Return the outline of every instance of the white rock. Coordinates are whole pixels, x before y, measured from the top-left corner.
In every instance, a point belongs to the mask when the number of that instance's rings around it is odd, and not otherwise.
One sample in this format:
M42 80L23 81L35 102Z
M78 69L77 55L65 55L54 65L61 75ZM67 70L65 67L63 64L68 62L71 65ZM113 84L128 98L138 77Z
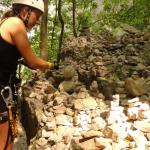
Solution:
M125 139L125 138L127 135L127 133L125 129L123 128L125 127L121 127L118 123L113 123L115 124L111 125L111 130L112 128L113 132L117 134L118 138Z
M135 120L139 118L139 112L140 108L136 107L132 107L134 108L128 108L127 113L129 120Z
M111 106L111 110L113 111L117 111L121 113L123 113L124 109L124 107L118 106Z
M111 101L111 109L114 107L118 107L119 105L119 103L115 101Z
M145 148L147 141L146 137L144 135L141 131L136 130L134 131L130 131L130 133L129 133L133 138L135 142L137 147L140 148L146 149Z
M55 130L56 126L56 124L55 120L50 121L52 122L47 122L46 125L47 130Z
M66 115L61 114L57 116L56 117L56 125L60 125L69 126L73 125L71 123L71 117Z
M141 103L140 109L143 110L149 110L150 108L149 104L145 103L143 103L142 105Z
M132 107L139 107L140 108L142 104L141 102L137 101L138 102L129 103L129 107L131 108Z
M108 124L119 123L123 122L127 120L127 116L126 118L125 114L121 113L117 111L110 111L109 114L108 119L107 117Z
M37 144L40 146L42 146L46 145L48 141L44 138L40 138L36 143Z
M50 131L46 131L44 128L42 131L42 138L48 138L52 136L54 134Z
M146 110L146 111L139 110L139 118L142 119L149 119L150 121L150 110Z
M128 103L132 103L137 102L139 101L139 97L135 97L137 98L134 98L130 100L128 100Z
M119 94L117 94L112 96L113 100L114 101L118 102L119 105L119 101L120 99Z
M100 129L104 129L106 126L106 122L103 118L99 117L95 117L97 118L92 119L92 122L96 124L96 126Z
M42 117L41 121L45 123L46 121L47 123L47 117L43 114L42 113Z
M76 127L74 130L73 136L80 136L81 134L82 131L83 133L83 129L81 127L79 128Z

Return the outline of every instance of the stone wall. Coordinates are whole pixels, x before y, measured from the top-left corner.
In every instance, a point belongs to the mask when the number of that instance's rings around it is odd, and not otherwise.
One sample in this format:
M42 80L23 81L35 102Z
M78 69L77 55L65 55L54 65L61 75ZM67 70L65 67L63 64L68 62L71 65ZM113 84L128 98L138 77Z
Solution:
M26 130L29 146L29 150L37 149L44 150L97 150L104 149L121 150L134 149L145 150L149 149L150 143L150 139L149 135L150 129L149 107L150 95L150 66L149 59L150 54L149 37L147 33L138 31L132 27L124 25L121 32L118 32L115 36L108 32L97 34L93 34L84 30L81 37L76 38L72 37L68 38L64 44L61 53L62 58L59 70L47 71L46 72L34 71L31 79L23 86L23 94L24 100L22 104L23 110L23 124Z

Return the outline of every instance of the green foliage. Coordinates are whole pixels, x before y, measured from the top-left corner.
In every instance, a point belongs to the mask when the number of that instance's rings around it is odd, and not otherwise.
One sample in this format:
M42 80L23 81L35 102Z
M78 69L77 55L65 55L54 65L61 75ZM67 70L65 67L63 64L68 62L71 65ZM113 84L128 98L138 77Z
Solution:
M150 14L150 4L149 0L136 0L136 1L132 6L128 8L126 7L121 9L119 13L117 14L116 19L116 20L127 23L138 28L143 30L145 27L146 29L149 24Z
M39 57L40 57L40 52L39 45L40 39L39 38L40 32L39 27L38 25L35 29L34 27L34 33L33 34L35 35L31 36L30 34L30 37L31 45L35 54ZM57 45L56 40L55 40L53 44L54 44L54 50L51 50L51 43L49 42L51 37L50 33L48 36L48 47L47 45L48 59L51 60L55 60L56 58L56 53L57 55L56 50Z
M35 30L32 30L29 34L29 38L31 42L31 45L33 49L35 54L38 56L40 56L39 42L39 35L40 33L39 26L38 26L33 29Z
M3 7L3 8L6 7L6 9L1 9L0 10L0 18L2 16L4 12L7 8L11 6L11 0L4 0L6 1L2 0L4 1L0 1L0 8Z
M4 0L0 2L0 5L9 6L11 5L12 0Z
M105 0L104 3L104 12L100 14L97 18L97 24L94 23L92 24L94 29L96 29L93 31L98 31L109 29L113 30L118 27L121 23L126 23L139 29L142 30L146 28L150 29L149 28L150 10L150 5L149 0L137 0L132 2L131 0L113 0L110 2L109 0Z
M82 26L89 26L91 24L92 20L92 15L90 11L85 11L84 13L80 13L77 17L78 23L80 28L81 25Z
M81 27L82 29L82 26L90 26L90 23L91 25L93 18L91 17L93 17L91 12L97 7L97 3L96 3L92 0L79 0L77 4L77 9L76 7L77 11L76 9L77 13L77 21L76 19L78 26L78 32Z
M110 0L112 1L108 0L104 0L104 10L107 12L113 12L113 13L118 11L119 9L120 11L120 8L127 4L128 4L129 1L132 1L130 0Z
M104 13L102 14L98 16L97 15L97 20L91 24L91 26L94 32L99 32L107 30L110 30L111 31L119 26L119 22L115 19L115 15L112 13L108 13L106 14Z

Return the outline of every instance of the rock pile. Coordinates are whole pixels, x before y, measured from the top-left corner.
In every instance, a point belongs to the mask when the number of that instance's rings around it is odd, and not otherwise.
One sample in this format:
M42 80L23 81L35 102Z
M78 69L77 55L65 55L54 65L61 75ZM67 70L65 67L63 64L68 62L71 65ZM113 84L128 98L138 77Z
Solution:
M148 35L146 32L140 32L133 28L126 25L123 27L123 31L115 36L108 32L97 35L90 33L88 37L84 36L77 38L72 37L66 40L61 53L62 57L60 68L58 71L51 71L43 72L37 71L33 74L33 78L24 85L23 90L24 100L22 106L23 123L25 127L27 135L29 147L29 150L99 150L103 149L108 150L148 150L150 146L150 120L149 116L150 86L150 69L149 65L150 51L150 45Z
M67 39L61 52L64 59L63 59L62 63L67 64L72 64L75 69L77 70L78 74L79 81L84 82L88 87L95 79L98 83L99 91L105 95L106 99L111 99L112 95L116 93L120 94L120 98L126 98L126 96L134 97L139 96L143 99L145 99L145 94L150 92L149 83L150 79L149 76L150 68L149 70L150 46L149 37L147 32L141 32L129 26L125 25L124 24L122 32L118 33L114 36L110 33L105 32L98 35L94 35L76 38L72 37L72 38ZM133 78L135 72L139 78ZM131 81L127 79L130 77Z
M23 106L28 105L31 111L29 112L25 111L25 109L23 113L30 115L30 119L27 118L26 119L26 127L27 133L31 138L31 132L37 128L37 133L33 139L30 142L29 150L37 149L38 150L78 150L76 149L85 150L98 150L102 149L109 150L129 150L148 150L150 145L150 139L149 135L150 131L149 103L145 102L144 103L140 102L138 97L128 100L128 105L124 106L120 104L121 98L120 100L119 95L113 95L113 100L106 103L103 99L92 96L88 93L90 93L86 88L82 86L76 90L73 94L69 94L65 92L60 92L51 85L47 79L40 78L36 81L31 81L24 87L25 101ZM31 118L35 118L35 115L38 123L39 124L35 125L35 119L32 120ZM42 75L38 75L39 77Z

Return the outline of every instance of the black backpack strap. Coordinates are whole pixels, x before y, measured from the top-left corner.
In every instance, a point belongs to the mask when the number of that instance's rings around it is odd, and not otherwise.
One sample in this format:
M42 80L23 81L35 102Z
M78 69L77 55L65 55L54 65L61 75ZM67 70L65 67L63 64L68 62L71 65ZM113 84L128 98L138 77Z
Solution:
M0 27L3 23L4 22L9 18L6 18L0 21Z

